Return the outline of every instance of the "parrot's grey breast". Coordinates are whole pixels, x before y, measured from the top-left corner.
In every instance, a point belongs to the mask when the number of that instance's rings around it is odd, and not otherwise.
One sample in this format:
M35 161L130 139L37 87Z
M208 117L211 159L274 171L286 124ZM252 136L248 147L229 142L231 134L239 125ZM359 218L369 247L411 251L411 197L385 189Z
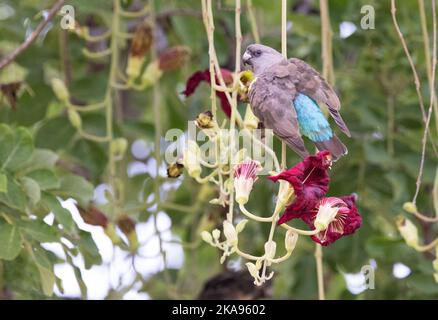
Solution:
M273 106L269 101L275 100L278 106L290 106L291 102L294 100L297 93L296 86L298 79L299 78L295 77L297 69L295 65L289 63L285 60L272 66L263 73L258 76L253 84L249 93L249 100L255 115L263 122L263 115L266 112L272 111Z

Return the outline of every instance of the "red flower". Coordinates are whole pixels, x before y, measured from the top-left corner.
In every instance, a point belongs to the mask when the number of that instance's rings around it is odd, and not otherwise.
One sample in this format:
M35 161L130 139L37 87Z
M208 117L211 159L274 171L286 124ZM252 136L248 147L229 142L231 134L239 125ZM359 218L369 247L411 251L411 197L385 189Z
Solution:
M359 214L355 203L356 199L356 195L352 195L348 196L343 196L339 198L335 197L330 197L321 199L316 207L300 218L313 230L318 226L326 229L315 235L311 236L312 240L324 246L326 246L332 243L342 237L354 233L361 225L362 219Z
M279 179L288 181L292 185L296 197L293 203L287 207L284 213L279 220L277 224L281 224L292 219L301 217L304 214L315 208L319 200L327 193L329 185L329 177L327 172L331 164L331 157L329 151L322 151L313 156L309 156L291 168L275 176L267 177L276 183Z
M206 82L210 85L210 74L209 69L202 71L197 71L187 80L186 85L186 89L182 93L187 97L192 95L201 82ZM224 92L216 91L216 96L220 99L221 107L225 114L229 117L231 116L231 107L228 101ZM231 71L222 68L221 70L222 76L226 85L231 84L233 80ZM218 80L216 76L216 83L218 83Z

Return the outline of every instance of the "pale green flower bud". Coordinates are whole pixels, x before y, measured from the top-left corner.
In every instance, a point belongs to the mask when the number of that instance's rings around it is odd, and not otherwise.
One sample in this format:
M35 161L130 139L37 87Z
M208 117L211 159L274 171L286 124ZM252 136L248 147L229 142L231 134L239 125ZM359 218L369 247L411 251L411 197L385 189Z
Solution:
M298 240L298 234L292 230L288 230L286 233L285 240L285 247L288 252L292 252L294 249Z
M79 129L81 128L82 124L81 118L79 114L76 110L72 109L68 109L68 117L70 122L74 128Z
M245 219L241 220L236 226L236 229L237 233L240 233L245 227L248 221L247 219Z
M252 130L258 128L259 120L254 114L249 103L247 106L245 114L243 123L245 128Z
M238 237L237 232L235 228L232 224L232 223L227 220L223 222L223 231L228 243L232 246L237 245L238 241Z
M413 214L417 213L418 212L417 209L416 205L412 202L407 202L403 204L403 209L407 212Z
M212 232L213 239L218 240L220 237L220 230L216 229L215 228Z
M57 78L53 78L51 81L51 83L52 89L59 100L65 102L69 100L69 94L68 90L63 81Z
M266 242L264 246L265 249L266 259L272 259L275 257L276 251L276 242L275 242L271 240L271 241Z
M254 263L248 262L246 265L251 276L255 279L257 279L259 276L259 269L257 267Z
M188 172L191 177L196 178L200 177L202 169L200 164L201 154L199 147L195 141L189 140L183 155L183 163Z
M398 230L404 239L407 245L411 247L415 248L418 246L419 240L417 227L409 220L403 217L400 217L396 222Z
M201 234L201 238L206 242L210 244L214 243L213 242L213 239L211 234L210 233L206 231L202 231Z

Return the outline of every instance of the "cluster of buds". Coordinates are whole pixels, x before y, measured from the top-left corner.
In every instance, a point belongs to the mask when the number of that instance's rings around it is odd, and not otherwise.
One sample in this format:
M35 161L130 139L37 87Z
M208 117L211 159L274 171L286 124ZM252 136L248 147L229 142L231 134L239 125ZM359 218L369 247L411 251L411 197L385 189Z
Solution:
M271 239L267 241L264 246L264 254L261 256L256 258L251 255L251 259L255 262L247 262L246 266L249 272L254 279L254 284L261 285L272 278L275 273L271 272L267 274L262 270L264 265L266 266L270 266L274 263L278 263L284 260L291 255L294 250L298 240L298 234L291 230L288 230L285 235L284 244L287 253L284 257L275 259L275 256L277 252L277 243ZM243 219L234 226L231 222L227 220L223 222L223 234L224 240L221 242L221 233L219 229L215 229L211 233L207 231L203 231L201 234L202 239L209 244L223 251L223 254L220 260L223 264L227 257L236 252L244 257L248 256L238 248L238 236L244 229L248 221L249 220Z

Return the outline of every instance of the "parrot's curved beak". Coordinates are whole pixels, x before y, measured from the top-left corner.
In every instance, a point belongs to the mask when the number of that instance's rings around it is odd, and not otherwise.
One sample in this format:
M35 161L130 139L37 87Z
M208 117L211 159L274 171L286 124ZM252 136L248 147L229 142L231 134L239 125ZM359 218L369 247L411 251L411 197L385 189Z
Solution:
M245 51L244 55L242 57L242 61L244 65L251 65L251 61L250 60L252 57L249 53Z

